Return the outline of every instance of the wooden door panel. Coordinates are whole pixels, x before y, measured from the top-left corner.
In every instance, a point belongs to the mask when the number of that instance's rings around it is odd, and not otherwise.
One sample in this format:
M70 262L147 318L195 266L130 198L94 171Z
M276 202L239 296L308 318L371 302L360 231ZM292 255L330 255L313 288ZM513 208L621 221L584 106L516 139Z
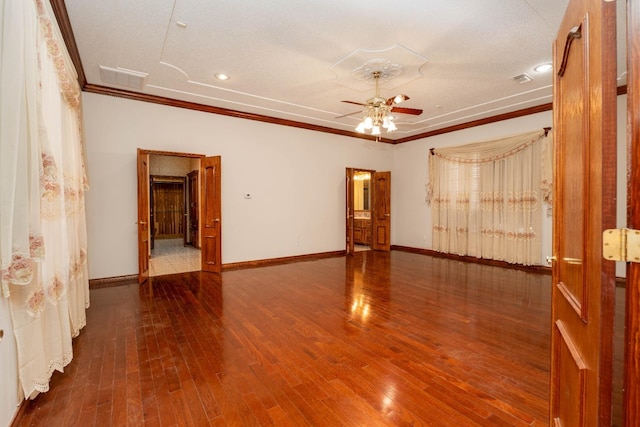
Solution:
M203 260L202 270L205 271L220 272L220 269L216 267L219 265L217 261L218 257L218 235L214 233L205 233L202 245L202 253L207 254L206 258L203 254ZM205 229L207 228L205 225Z
M561 295L582 318L586 320L588 306L583 303L588 291L583 271L584 243L583 237L585 233L583 208L586 198L584 180L574 178L585 176L588 164L585 160L588 154L589 138L588 128L589 118L589 97L590 85L588 67L590 61L588 23L588 17L584 17L577 27L570 29L565 40L560 34L558 39L564 46L555 46L563 56L561 62L565 63L564 74L558 81L558 90L562 93L563 101L562 107L563 133L567 138L567 143L561 144L557 147L558 155L564 161L558 172L562 174L558 181L563 183L559 199L562 227L558 229L561 236L559 252L564 255L557 261L560 281L556 282ZM580 34L580 39L572 38Z
M615 3L596 0L570 0L554 46L554 100L555 166L553 244L555 261L553 267L551 369L550 426L611 425L611 385L615 280L613 263L602 259L602 231L615 225L615 206L616 86Z
M201 198L202 213L201 218L202 229L201 250L201 267L203 271L216 272L221 272L221 163L221 159L218 155L214 157L206 157L201 160L201 173L202 177L201 184L202 193Z
M555 369L558 374L555 378L554 388L565 391L562 395L556 394L551 406L556 419L563 420L562 427L583 426L585 417L586 376L587 372L586 365L578 346L571 337L562 321L558 320L555 324L554 339L557 344L552 355L555 365Z
M390 178L390 172L376 172L372 174L372 194L373 204L372 219L372 248L377 250L390 251L390 228L391 212L390 193L391 189Z
M346 188L346 226L346 255L353 254L355 249L354 246L355 239L354 232L354 172L355 172L354 168L346 168L346 178L345 182Z
M139 269L138 278L140 284L149 278L149 240L150 230L149 225L150 221L149 206L149 155L138 148L137 153L137 177L138 199L138 265Z
M390 243L388 242L387 235L387 227L383 224L378 223L376 226L374 236L375 234L375 237L376 247L381 248L381 247L390 246Z

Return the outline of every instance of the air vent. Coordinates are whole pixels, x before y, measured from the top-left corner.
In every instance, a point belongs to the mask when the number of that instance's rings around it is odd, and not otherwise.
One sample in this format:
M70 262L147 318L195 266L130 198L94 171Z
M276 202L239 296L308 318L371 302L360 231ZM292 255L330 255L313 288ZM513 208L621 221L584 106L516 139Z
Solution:
M521 84L527 83L533 81L533 78L527 74L525 73L524 73L511 78L515 81Z
M100 65L100 74L102 82L109 84L113 84L141 90L144 86L145 80L148 74L146 73L125 69L119 67L115 68Z

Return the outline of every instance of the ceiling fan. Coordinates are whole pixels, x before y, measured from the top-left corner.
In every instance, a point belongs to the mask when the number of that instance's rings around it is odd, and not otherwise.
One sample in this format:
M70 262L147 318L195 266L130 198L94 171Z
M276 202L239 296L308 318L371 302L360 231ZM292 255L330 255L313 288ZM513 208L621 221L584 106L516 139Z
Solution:
M381 71L375 71L371 74L375 82L375 95L364 103L345 100L341 102L363 106L365 109L351 113L336 117L339 118L350 116L362 112L364 115L363 119L356 128L357 132L363 133L367 130L370 130L371 134L377 136L381 134L381 128L386 129L387 132L391 132L397 129L392 113L397 113L415 115L420 115L424 111L421 109L398 107L396 105L409 99L408 95L400 94L387 99L381 97L379 93L379 80L381 76Z

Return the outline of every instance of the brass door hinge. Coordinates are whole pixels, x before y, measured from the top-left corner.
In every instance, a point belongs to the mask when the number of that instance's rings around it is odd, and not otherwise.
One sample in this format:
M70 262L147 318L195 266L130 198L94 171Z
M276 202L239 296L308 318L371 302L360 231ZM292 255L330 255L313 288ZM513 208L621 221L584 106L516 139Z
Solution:
M608 229L603 232L603 257L608 260L627 262L640 262L640 230L626 229Z

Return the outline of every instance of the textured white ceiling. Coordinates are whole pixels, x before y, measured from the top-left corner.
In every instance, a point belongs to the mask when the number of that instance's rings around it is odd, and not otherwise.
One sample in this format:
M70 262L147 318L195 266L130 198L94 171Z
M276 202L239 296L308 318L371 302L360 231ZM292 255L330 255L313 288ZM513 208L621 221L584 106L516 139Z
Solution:
M360 115L336 119L340 115L358 111L358 107L339 101L348 100L363 102L373 95L374 88L370 80L363 80L356 70L370 63L385 63L400 66L380 84L381 96L388 97L401 92L412 98L401 106L425 110L421 116L399 115L397 132L382 135L392 139L403 138L454 125L551 102L552 73L540 74L533 71L534 66L553 60L551 47L568 0L451 0L447 1L401 0L394 2L378 0L308 0L304 1L268 0L213 1L209 0L66 0L66 5L88 83L143 92L149 94L350 131L357 125ZM101 79L100 66L148 74L142 90L119 86ZM520 85L512 77L527 72L534 80ZM219 71L231 76L223 82L213 77ZM625 58L621 54L619 74L623 75Z

